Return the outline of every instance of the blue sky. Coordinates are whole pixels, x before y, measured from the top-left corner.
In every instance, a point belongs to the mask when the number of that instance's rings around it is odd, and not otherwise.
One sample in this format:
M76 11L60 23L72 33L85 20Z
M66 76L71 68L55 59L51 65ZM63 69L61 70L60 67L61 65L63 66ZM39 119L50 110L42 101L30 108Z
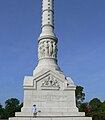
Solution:
M105 0L55 0L55 32L59 40L58 45L58 63L61 68L66 76L70 76L74 81L76 85L80 85L84 87L84 90L86 94L86 102L93 98L97 97L103 101L105 100ZM24 76L28 76L32 75L33 70L37 64L37 40L39 35L41 31L41 0L0 0L0 102L2 103L9 98L15 97L22 101L23 97L23 82Z

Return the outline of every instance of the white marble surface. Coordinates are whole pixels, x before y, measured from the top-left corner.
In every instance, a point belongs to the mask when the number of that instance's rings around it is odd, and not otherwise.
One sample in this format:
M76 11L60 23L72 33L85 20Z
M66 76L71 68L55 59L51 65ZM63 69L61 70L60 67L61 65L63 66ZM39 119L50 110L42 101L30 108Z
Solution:
M35 76L26 76L24 80L24 105L20 112L16 112L15 115L17 117L13 118L10 118L10 120L20 120L18 119L25 120L32 120L33 118L32 107L35 104L37 107L37 113L36 118L33 119L39 120L45 119L46 120L62 120L91 120L91 118L89 118L85 117L85 113L81 112L78 112L78 109L76 108L75 97L75 86L71 78L66 77L58 72L58 73L55 71L49 70L47 71L43 71ZM38 112L39 111L41 112Z
M11 120L34 120L32 119L41 120L93 120L90 118L85 117L85 113L78 112L78 110L76 106L75 91L76 88L73 81L70 77L65 77L65 76L61 70L57 63L57 53L58 49L57 48L57 44L58 40L54 32L54 0L42 0L42 31L38 39L38 64L34 71L33 72L33 76L26 76L24 79L24 102L23 107L20 112L15 113L16 117L8 119ZM33 118L32 108L35 104L37 108L37 113L36 118Z

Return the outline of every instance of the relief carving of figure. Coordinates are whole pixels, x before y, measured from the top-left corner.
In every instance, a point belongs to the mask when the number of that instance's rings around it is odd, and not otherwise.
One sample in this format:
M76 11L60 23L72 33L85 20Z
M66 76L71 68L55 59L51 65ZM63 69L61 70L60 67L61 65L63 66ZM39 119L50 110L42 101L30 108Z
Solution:
M45 40L45 41L39 43L38 52L38 57L39 59L44 57L48 57L57 58L57 47L56 42L52 41Z
M58 81L54 78L49 76L46 80L42 82L42 86L57 87L59 87L59 85Z
M48 42L44 41L44 46L45 52L45 56L49 56L49 46Z
M42 51L41 45L39 45L38 50L38 57L39 59L43 56L42 55L41 49Z
M43 45L44 44L40 43L38 49L38 57L39 59L44 56L42 55L44 54L43 51Z
M53 86L59 86L58 81L55 79L53 83Z
M53 44L53 57L56 58L57 58L57 46L55 42Z
M45 55L45 51L44 42L40 42L39 44L38 51L38 57L39 59L44 57Z
M53 52L53 44L51 40L49 43L49 56L52 56Z

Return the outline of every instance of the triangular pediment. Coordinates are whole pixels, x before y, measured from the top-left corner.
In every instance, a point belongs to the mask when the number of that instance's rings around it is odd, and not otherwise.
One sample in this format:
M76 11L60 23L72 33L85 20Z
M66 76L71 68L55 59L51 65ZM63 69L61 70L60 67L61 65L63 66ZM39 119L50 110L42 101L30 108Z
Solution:
M41 74L37 75L34 79L34 87L37 89L44 90L47 89L45 90L50 89L63 89L65 84L66 84L67 81L65 79L63 75L60 75L60 74L50 70L46 71L42 71Z

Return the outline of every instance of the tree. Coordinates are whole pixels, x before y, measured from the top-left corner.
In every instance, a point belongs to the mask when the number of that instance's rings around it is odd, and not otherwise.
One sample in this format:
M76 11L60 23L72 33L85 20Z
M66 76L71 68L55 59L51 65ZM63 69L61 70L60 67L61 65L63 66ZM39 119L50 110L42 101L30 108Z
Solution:
M92 99L89 103L90 107L91 106L93 111L98 111L100 106L101 106L102 102L97 98Z
M99 110L101 112L105 112L105 101L100 105Z
M15 116L15 112L18 112L20 109L20 104L18 103L20 103L18 99L14 98L12 98L7 100L6 99L5 106L5 114L6 118L13 117Z
M105 112L92 112L87 115L93 118L91 119L93 120L105 120Z
M2 117L2 106L0 102L0 120Z
M81 112L85 112L87 116L89 112L90 114L92 112L92 108L89 104L88 102L85 102L81 104L79 108L80 113Z
M78 108L79 108L81 104L85 99L85 93L83 91L84 88L80 86L77 86L76 89L75 93L76 97L76 104Z
M23 101L19 106L18 108L18 112L20 112L22 107L23 107Z
M4 116L4 110L0 102L0 118L1 120Z
M84 112L87 113L88 112L87 105L88 107L88 103L86 101L84 104L83 102L80 106L79 110L80 112Z

